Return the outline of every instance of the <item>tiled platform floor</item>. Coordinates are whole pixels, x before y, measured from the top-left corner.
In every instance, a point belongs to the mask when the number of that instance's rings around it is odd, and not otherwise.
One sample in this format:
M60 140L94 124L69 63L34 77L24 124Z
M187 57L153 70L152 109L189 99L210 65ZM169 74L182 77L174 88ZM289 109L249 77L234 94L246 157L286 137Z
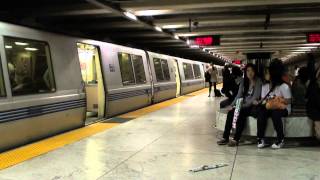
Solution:
M213 127L216 105L220 99L211 97L209 99L205 93L176 104L138 118L77 142L27 161L7 169L0 171L0 180L57 180L61 179L74 180L93 180L97 179L104 180L164 180L177 179L186 180L190 179L201 180L226 180L230 179L241 180L320 180L320 147L294 147L275 150L269 148L257 150L255 145L242 145L237 148L216 145L217 137L221 134ZM226 162L229 166L217 169L194 173L188 172L189 169L205 164L217 164Z

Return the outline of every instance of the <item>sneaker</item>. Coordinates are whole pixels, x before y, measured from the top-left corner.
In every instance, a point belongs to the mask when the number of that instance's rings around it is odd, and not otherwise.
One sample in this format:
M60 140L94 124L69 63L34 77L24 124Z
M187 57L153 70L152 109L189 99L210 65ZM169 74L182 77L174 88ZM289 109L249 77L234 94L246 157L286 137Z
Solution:
M224 139L222 139L218 141L217 142L218 145L224 145L228 144L229 141L223 138Z
M233 139L229 141L228 145L229 147L233 147L238 146L239 142L240 141L237 141Z
M265 141L264 139L258 139L258 143L257 147L260 148L264 148L266 146Z
M282 141L278 141L274 143L271 147L271 148L275 149L279 149L283 147L284 145L284 140L280 140Z

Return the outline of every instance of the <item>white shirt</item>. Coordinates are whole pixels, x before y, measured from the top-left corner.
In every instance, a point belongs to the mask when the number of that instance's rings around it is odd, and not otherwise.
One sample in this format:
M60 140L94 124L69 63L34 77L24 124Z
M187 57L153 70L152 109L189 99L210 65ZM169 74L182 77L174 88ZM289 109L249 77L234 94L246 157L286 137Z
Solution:
M286 99L291 99L292 97L290 87L285 83L283 83L279 86L275 87L273 91L269 93L268 98L271 98L277 96L282 97ZM264 98L266 96L270 89L270 84L268 83L269 84L265 84L262 86L261 97L262 98ZM290 114L291 110L291 103L287 105L288 114Z

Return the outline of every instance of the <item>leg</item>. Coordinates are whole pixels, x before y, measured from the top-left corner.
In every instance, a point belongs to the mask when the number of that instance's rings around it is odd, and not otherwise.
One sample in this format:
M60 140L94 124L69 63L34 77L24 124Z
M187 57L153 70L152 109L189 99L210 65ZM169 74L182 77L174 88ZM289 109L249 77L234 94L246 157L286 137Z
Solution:
M230 110L227 115L227 118L224 130L223 137L224 139L228 140L230 135L230 132L232 128L233 117L234 113L234 109L232 110Z
M288 114L287 110L272 110L271 113L271 117L273 122L274 128L275 129L277 133L277 137L278 141L282 141L284 138L283 126L282 117L288 116L286 115Z
M213 82L209 81L209 97L211 95L212 83Z
M319 141L320 139L320 121L314 121L314 126L315 136Z
M263 139L265 136L265 132L267 124L268 114L268 112L266 108L262 106L260 107L259 108L257 114L257 135L258 139Z
M215 82L213 82L214 90L217 90L216 85L218 84Z
M243 131L246 124L247 117L249 116L251 111L251 107L247 107L249 108L242 108L240 111L240 112L236 125L236 132L234 138L234 140L239 141L241 137Z
M232 101L228 100L230 99L229 98L222 100L220 103L220 108L224 108L231 104Z

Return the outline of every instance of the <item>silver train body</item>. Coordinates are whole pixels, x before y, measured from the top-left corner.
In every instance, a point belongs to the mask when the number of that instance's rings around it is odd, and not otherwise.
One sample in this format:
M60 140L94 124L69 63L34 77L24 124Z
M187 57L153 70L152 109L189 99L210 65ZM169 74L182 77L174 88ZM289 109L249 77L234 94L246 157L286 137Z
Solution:
M205 68L207 64L189 60L103 42L66 36L0 22L0 54L1 58L0 77L0 131L2 135L0 142L0 151L2 151L53 135L84 126L89 112L95 114L97 118L106 118L144 107L168 99L199 90L205 87L204 76Z

